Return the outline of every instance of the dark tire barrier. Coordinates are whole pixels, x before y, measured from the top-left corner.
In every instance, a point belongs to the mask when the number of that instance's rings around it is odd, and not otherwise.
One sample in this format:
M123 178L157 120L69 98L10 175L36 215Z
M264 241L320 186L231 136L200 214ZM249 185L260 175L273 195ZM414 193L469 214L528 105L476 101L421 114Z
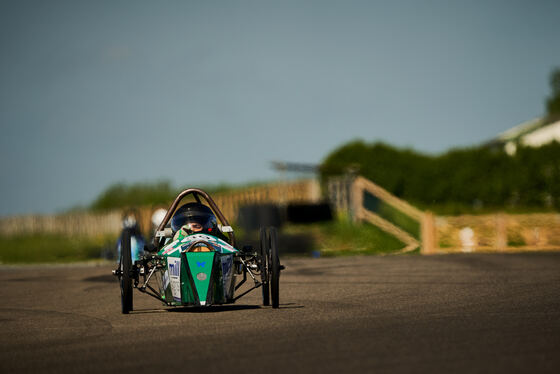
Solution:
M316 204L289 204L287 207L286 217L288 222L293 223L298 223L300 224L329 221L333 219L332 209L328 203L320 203Z
M255 204L253 205L247 205L240 207L238 218L239 225L245 230L252 231L257 230L261 227L266 227L270 226L281 227L284 220L283 220L281 208L277 205L273 204Z

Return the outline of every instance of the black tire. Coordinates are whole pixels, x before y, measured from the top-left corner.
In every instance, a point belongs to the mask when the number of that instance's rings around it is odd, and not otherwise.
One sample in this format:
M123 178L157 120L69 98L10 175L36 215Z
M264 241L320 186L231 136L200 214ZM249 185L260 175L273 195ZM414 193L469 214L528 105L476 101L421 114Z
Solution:
M276 228L272 227L269 229L269 233L270 251L269 255L270 273L270 287L272 302L272 308L279 308L279 288L280 266L279 254L278 252L277 233Z
M262 288L263 305L266 306L270 305L270 289L268 277L269 268L268 259L268 252L269 254L268 245L268 240L265 229L261 227L260 232L260 249L259 253L260 261L260 268Z
M121 292L122 314L128 314L133 308L133 297L132 290L133 292L131 271L132 267L131 252L131 234L130 230L125 229L122 234L121 243L120 270L121 270L120 283Z

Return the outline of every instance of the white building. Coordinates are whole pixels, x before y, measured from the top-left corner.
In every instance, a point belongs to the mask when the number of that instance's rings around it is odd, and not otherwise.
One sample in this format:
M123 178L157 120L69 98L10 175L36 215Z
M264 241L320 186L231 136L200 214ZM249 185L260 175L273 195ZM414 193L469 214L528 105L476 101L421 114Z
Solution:
M510 155L515 155L518 145L534 147L539 147L554 141L560 142L560 121L545 124L541 118L538 118L518 125L500 134L487 145L495 147L497 146L502 147Z

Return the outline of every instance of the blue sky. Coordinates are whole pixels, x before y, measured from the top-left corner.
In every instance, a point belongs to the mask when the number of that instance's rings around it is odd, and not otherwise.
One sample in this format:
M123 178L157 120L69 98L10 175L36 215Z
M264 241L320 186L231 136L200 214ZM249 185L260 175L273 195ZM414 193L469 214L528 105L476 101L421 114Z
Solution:
M178 186L275 179L268 163L273 160L318 163L337 146L354 139L385 142L432 153L480 143L517 124L541 115L550 89L547 80L553 67L560 66L559 1L126 1L0 1L0 197L0 215L57 212L78 204L86 205L112 183L167 179Z

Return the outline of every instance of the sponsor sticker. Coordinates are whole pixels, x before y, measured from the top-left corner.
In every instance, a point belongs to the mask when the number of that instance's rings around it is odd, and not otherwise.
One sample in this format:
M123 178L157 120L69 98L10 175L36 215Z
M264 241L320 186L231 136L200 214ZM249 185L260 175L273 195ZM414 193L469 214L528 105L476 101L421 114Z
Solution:
M195 234L187 237L181 240L181 243L191 243L195 241L202 240L206 241L213 246L215 250L221 253L225 253L236 252L235 248L222 240L209 235L201 234Z
M180 278L181 258L167 257L168 265L168 269L172 294L175 301L181 301Z
M221 260L222 260L222 270L224 275L228 275L230 273L232 266L232 258L229 256L223 256Z
M231 283L232 281L232 274L233 256L231 255L226 255L221 257L222 273L223 277L223 286L225 291L229 293Z
M168 255L174 252L180 248L179 246L176 247L177 244L179 244L179 241L177 240L168 244L164 249L163 255Z
M163 290L167 289L168 286L170 282L169 278L169 274L167 270L163 273L162 281L163 283Z

